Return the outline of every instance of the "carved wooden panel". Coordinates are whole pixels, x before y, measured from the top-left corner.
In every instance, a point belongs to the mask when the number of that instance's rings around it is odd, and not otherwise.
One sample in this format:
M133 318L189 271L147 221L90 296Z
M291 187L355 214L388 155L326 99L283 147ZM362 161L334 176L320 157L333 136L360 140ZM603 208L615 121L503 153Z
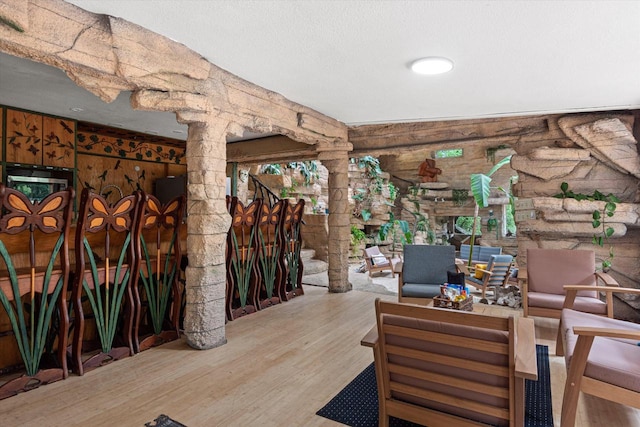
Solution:
M6 142L5 161L15 163L42 164L42 133L43 123L42 116L38 114L15 110L7 109L6 138Z
M172 163L181 164L184 160L184 148L172 147L149 142L143 139L127 140L94 133L78 132L77 139L77 143L78 153L82 153L115 157L126 159L139 160L162 163Z
M77 181L77 191L78 195L83 188L89 188L95 192L103 194L109 203L120 199L118 188L125 196L139 189L153 195L153 184L156 179L165 177L165 165L161 163L139 162L134 160L120 159L82 154L78 154Z
M75 121L45 116L43 119L43 142L42 165L71 168L75 168Z

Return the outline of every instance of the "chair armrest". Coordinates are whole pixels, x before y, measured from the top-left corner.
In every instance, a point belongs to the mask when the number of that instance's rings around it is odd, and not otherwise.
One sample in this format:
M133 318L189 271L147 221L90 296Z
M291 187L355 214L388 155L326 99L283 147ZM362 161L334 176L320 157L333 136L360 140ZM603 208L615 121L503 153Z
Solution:
M515 358L515 375L521 378L536 380L538 379L537 370L537 363L535 341L535 332L534 319L521 317L515 319L516 327Z
M602 272L596 272L595 274L597 278L603 281L606 286L615 286L619 287L619 284L613 277L606 273Z
M466 264L460 264L456 263L456 268L458 271L459 272L463 273L467 276L471 275L470 274L470 272Z
M374 325L361 340L361 345L367 347L375 347L378 341L378 330L376 325Z
M623 339L640 340L640 331L636 330L617 329L609 328L603 328L585 327L577 326L573 328L573 332L577 335L580 335L598 337L616 338Z
M518 274L517 281L522 293L524 294L528 289L528 277L526 269L519 268Z
M632 288L624 288L617 286L600 286L578 285L565 285L564 288L566 294L563 308L572 308L578 291L593 291L602 292L607 294L607 300L610 301L612 297L613 293L627 293L640 295L640 289Z
M403 262L401 259L397 259L396 257L396 259L392 260L391 261L392 269L394 273L401 273L402 271L403 266ZM395 260L395 264L394 261L394 260Z

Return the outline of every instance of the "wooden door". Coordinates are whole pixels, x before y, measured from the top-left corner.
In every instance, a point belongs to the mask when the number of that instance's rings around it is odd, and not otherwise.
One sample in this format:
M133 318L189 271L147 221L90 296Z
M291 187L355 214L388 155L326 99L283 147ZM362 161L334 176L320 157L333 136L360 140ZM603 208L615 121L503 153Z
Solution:
M42 141L43 117L38 114L15 110L7 109L6 130L6 149L5 161L12 163L22 163L38 165L42 165Z

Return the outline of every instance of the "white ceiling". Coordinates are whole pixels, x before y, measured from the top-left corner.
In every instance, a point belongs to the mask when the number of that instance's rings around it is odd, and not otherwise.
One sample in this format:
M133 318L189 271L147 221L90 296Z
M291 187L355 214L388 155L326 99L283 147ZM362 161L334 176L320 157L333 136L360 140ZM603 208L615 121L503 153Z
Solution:
M158 1L70 0L74 4L93 12L118 16L181 42L217 65L245 79L350 125L391 122L458 119L566 112L640 108L640 1L490 1L260 0L162 0ZM418 76L407 69L410 61L425 56L445 56L455 61L453 72L438 76ZM3 97L2 77L0 81L0 102L8 103Z

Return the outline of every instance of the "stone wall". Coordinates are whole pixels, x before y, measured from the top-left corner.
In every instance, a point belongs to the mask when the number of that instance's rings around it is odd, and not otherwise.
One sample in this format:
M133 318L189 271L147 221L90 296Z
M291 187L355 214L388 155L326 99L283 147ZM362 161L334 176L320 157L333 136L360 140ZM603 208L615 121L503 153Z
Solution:
M595 250L598 262L608 258L610 249L614 255L609 273L624 287L640 288L640 269L638 262L640 255L640 199L638 195L638 179L640 175L640 157L638 153L637 140L633 133L634 125L634 114L585 114L554 117L550 122L550 132L539 140L532 138L514 145L517 155L512 158L512 167L518 171L519 179L516 189L518 199L516 216L518 229L518 263L526 265L526 248L563 248ZM594 210L603 211L605 201L579 201L574 198L559 199L554 196L560 193L564 181L574 193L590 195L596 190L606 195L612 193L620 200L612 217L603 216L607 227L611 227L615 231L602 247L592 244L593 236L601 235L601 228L595 229L592 224ZM616 316L639 320L640 299L636 297L623 297L615 301Z

